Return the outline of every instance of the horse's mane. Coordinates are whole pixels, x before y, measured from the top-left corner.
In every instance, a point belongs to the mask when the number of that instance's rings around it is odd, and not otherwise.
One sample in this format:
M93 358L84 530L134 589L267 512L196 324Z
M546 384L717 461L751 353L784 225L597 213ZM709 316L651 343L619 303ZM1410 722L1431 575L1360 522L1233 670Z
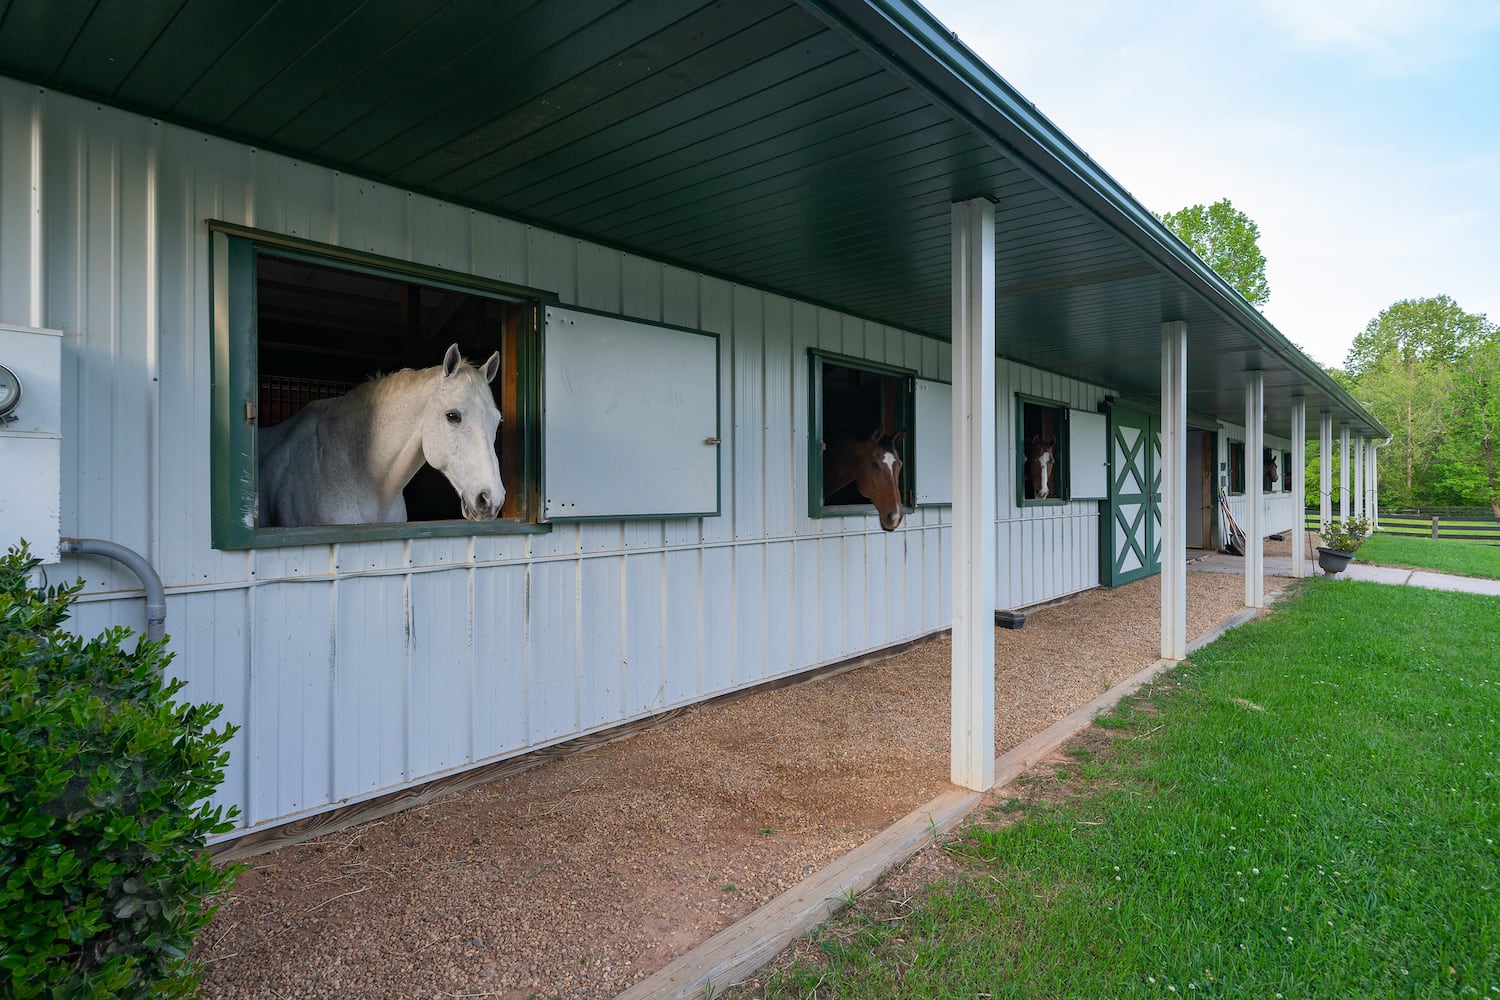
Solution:
M372 408L385 398L412 390L421 378L443 366L437 365L422 369L403 368L387 373L377 373L342 396L326 402L351 407ZM482 372L468 361L462 361L454 374L462 374L469 378L483 380Z

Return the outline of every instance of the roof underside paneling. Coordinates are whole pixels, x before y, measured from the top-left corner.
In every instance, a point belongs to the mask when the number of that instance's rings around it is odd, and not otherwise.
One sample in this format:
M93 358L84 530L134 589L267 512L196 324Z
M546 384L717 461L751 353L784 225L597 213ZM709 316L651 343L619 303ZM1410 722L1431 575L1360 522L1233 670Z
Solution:
M1266 370L1269 428L1287 431L1293 390L1363 433L1384 433L1318 369L1218 280L1067 139L919 8L894 0L541 0L537 2L365 0L249 3L244 0L99 0L94 4L0 0L0 72L412 190L830 306L944 340L950 336L950 203L980 195L997 205L997 330L1003 355L1148 398L1158 395L1160 323L1180 319L1190 324L1190 409L1242 423L1244 370Z

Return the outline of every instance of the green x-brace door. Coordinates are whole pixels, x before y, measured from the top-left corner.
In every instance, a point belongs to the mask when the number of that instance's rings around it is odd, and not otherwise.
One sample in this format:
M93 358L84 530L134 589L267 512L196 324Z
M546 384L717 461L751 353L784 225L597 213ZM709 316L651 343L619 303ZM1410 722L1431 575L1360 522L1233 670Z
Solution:
M1110 412L1111 488L1102 540L1105 586L1117 586L1160 572L1161 550L1161 470L1160 420L1151 414L1115 407Z

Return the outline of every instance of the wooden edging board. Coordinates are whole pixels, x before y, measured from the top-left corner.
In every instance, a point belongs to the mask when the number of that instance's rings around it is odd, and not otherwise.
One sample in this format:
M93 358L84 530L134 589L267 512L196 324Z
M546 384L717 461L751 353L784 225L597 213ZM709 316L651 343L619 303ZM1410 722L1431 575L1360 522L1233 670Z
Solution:
M713 987L733 985L764 966L798 937L817 926L886 873L957 826L981 800L981 792L952 791L936 797L850 852L618 995L616 1000L674 1000L704 997ZM1003 788L1093 722L1094 718L1178 663L1160 659L997 758L993 788ZM1261 612L1247 607L1189 642L1188 651L1195 651Z

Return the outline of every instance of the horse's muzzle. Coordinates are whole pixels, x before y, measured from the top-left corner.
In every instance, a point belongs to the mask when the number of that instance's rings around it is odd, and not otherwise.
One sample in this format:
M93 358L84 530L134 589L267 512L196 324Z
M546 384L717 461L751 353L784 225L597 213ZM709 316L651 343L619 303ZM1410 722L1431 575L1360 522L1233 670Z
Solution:
M904 510L899 510L886 514L882 514L879 519L880 525L882 529L888 532L893 531L899 526L904 518Z
M463 498L462 503L463 516L469 520L490 520L498 518L504 498L503 492L497 502L492 502L489 493L481 492L471 501L467 498Z

